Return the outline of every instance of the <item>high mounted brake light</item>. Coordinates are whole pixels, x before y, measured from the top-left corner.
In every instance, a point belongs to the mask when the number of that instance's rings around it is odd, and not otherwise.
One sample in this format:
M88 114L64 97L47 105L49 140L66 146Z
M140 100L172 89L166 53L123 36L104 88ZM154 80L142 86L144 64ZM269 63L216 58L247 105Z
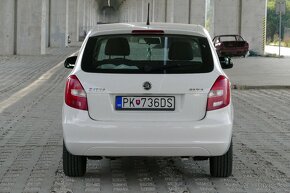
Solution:
M134 30L133 29L132 34L164 34L164 31L162 30Z

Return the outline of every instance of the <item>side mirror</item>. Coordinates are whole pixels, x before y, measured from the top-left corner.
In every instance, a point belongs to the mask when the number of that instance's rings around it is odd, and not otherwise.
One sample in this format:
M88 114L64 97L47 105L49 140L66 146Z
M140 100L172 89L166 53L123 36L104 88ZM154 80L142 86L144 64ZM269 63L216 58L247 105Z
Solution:
M65 60L64 65L65 68L73 69L75 65L77 58L77 56L72 56L70 57L69 57Z
M230 57L219 57L220 63L222 68L225 69L229 69L233 67L233 62L232 62Z

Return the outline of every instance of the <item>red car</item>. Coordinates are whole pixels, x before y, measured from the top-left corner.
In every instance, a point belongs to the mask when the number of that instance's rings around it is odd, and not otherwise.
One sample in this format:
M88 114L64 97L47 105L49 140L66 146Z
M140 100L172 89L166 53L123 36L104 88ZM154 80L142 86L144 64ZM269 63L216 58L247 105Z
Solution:
M244 58L249 50L249 46L248 42L243 39L240 35L220 35L214 37L213 42L216 49L217 53L220 57L225 57L240 56L244 56Z

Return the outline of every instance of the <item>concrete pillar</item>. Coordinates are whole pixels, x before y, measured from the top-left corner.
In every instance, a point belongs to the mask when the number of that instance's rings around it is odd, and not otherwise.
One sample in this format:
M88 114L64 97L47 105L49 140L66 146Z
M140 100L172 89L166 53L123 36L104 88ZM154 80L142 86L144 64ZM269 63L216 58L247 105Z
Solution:
M210 29L210 33L212 36L224 34L241 34L245 40L249 42L250 49L260 54L264 53L266 26L266 18L267 4L267 0L258 0L254 1L250 0L211 0L211 4L213 4L213 23Z
M46 21L45 26L46 24L45 28L46 30L45 35L46 33L45 46L46 48L50 46L50 1L52 0L45 0L46 14Z
M167 22L174 23L189 23L190 21L190 11L191 7L190 6L190 0L181 0L183 1L177 0L167 0L166 19Z
M86 32L90 31L89 30L89 27L88 26L90 25L89 22L90 17L89 19L90 12L89 14L90 5L90 1L89 0L85 0L85 13L84 24Z
M97 3L98 2L94 0L93 2L93 6L92 10L93 14L93 26L95 26L99 20L98 14L99 12L99 7ZM112 21L115 22L119 21L115 19L116 17L116 13L114 12Z
M81 0L77 0L77 35L78 33L77 41L80 41L80 37L82 34L81 26L82 24L82 17L81 17L83 13L82 5L82 1Z
M128 20L131 22L137 22L137 15L138 13L136 12L137 8L137 1L132 1L131 5L132 6L128 7L128 14L127 12L128 16Z
M153 4L151 5L152 7L153 13L152 18L153 16L153 22L165 22L166 20L166 0L153 0Z
M64 47L68 45L67 43L68 31L68 0L51 0L51 6L50 25L50 46L53 47Z
M244 38L249 42L249 49L254 51L260 54L264 54L265 43L266 39L266 28L267 4L267 0L255 0L254 2L251 0L242 0L242 8L241 29L241 33Z
M83 39L85 34L84 33L84 18L83 20L84 16L84 0L77 0L78 6L77 4L77 8L78 12L77 10L78 16L77 14L78 20L78 27L77 25L78 29L76 30L78 30L77 34L79 34L78 41L84 40Z
M45 54L46 46L45 47L46 37L46 13L47 9L46 4L46 0L18 0L17 3L17 46L16 50L17 54L24 55L32 55Z
M130 22L130 19L128 13L129 5L131 1L128 1L124 3L122 7L121 14L122 12L121 21L122 22ZM142 11L140 11L141 13L141 17L142 17L144 16L142 15L143 9L142 4L141 5L141 9ZM142 20L144 18L142 18L140 19ZM140 2L142 3L142 2L144 1Z
M15 1L13 0L1 0L0 3L0 51L0 55L10 55L14 54L15 32Z
M124 22L125 19L120 19L122 18L129 15L129 11L131 10L126 10L126 12L123 5L122 10L120 13L118 9L119 9L117 5L113 4L112 3L110 8L107 4L103 4L99 7L97 3L94 2L94 6L97 8L92 10L93 12L93 18L94 20L93 25L96 25L96 18L99 23L109 23ZM97 10L97 12L95 11L93 10ZM133 6L133 4L130 5ZM126 4L125 6L127 7Z
M214 0L214 18L213 31L213 35L229 34L238 34L239 32L239 0Z
M173 23L174 23L174 10L175 12L174 4L174 0L167 0L166 9L166 22Z
M88 28L89 26L88 30L90 30L92 25L92 0L87 0L89 1L88 8Z
M204 26L205 26L206 12L206 1L204 0L191 0L189 1L190 5L190 19L189 23L194 24L198 24Z
M79 36L78 31L78 4L77 0L69 0L68 3L68 33L72 42L74 42L78 41Z
M208 31L212 38L213 36L214 38L214 0L207 0L206 3L206 12L205 23L205 27Z
M150 3L150 21L154 20L153 19L153 11L154 7L153 4L153 0L143 0L143 3L142 8L143 6L142 15L142 22L146 22L147 21L148 9L148 3ZM130 7L132 3L128 6Z
M143 1L137 1L137 3L136 7L137 5L136 10L136 21L139 22L144 22L143 19L143 6L142 8L143 4Z

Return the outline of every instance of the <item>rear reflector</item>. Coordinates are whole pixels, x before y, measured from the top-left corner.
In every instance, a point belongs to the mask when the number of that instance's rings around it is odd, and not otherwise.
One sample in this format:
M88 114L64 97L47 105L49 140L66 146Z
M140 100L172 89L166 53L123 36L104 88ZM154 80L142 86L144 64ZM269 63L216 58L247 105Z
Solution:
M230 102L230 85L229 81L226 77L222 76L219 76L212 87L208 95L207 110L208 111L220 109L226 107Z
M164 34L164 31L162 30L134 30L133 29L132 34Z
M87 100L86 93L77 77L74 75L70 75L72 76L69 76L66 83L65 96L65 103L69 106L77 109L84 110L88 110Z

